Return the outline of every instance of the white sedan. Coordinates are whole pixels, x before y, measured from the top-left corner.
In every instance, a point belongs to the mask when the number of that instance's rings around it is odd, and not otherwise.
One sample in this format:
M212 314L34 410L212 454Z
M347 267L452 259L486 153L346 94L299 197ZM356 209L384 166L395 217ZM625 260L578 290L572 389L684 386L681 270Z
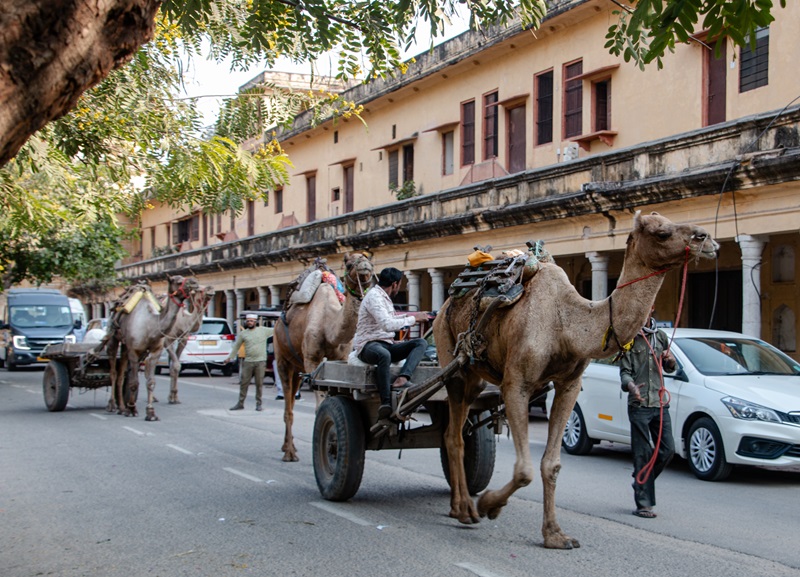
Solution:
M676 452L687 460L692 471L700 479L714 481L725 479L736 465L766 465L778 467L800 465L800 364L768 343L739 333L696 329L677 329L671 348L679 367L673 374L665 374L665 384L670 396L670 408ZM630 427L627 412L627 394L621 390L618 366L607 359L590 363L583 375L582 388L563 434L562 446L570 454L586 454L601 440L630 444ZM551 390L546 402L549 415L553 394ZM674 329L661 329L671 338Z

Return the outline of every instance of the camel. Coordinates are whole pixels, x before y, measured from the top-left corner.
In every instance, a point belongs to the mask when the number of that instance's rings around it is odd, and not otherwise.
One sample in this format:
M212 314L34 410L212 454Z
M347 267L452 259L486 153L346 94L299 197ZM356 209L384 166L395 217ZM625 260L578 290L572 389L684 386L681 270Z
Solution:
M158 313L151 303L155 301L155 296L149 304L143 297L129 313L117 311L113 319L113 329L109 330L107 353L109 359L116 359L118 350L122 347L120 357L116 362L110 362L110 378L112 386L112 394L107 407L107 412L117 412L126 416L137 416L136 401L138 390L138 371L140 362L146 357L145 372L148 394L145 421L158 420L153 407L153 397L155 364L164 345L165 336L170 333L186 300L190 298L198 289L197 279L174 276L169 278L168 300ZM142 287L138 290L150 291L149 287ZM128 390L124 391L126 382Z
M292 430L295 396L301 387L301 373L313 373L323 360L345 360L351 350L351 341L355 334L360 304L366 289L370 286L374 273L372 261L362 253L348 253L344 259L345 273L344 277L345 293L344 303L340 303L333 288L327 283L322 283L308 304L292 304L275 328L273 340L277 369L284 388L285 407L284 412L285 432L283 461L299 461L293 439Z
M168 400L169 404L180 404L178 397L178 379L181 369L180 356L186 346L189 335L199 330L208 304L216 294L212 286L206 286L193 294L189 300L189 307L183 307L179 312L171 330L165 335L164 346L170 358L170 391ZM162 304L167 304L165 299Z
M467 361L446 384L449 402L450 420L445 436L451 483L451 516L466 524L479 522L479 517L496 518L516 490L533 481L534 472L528 440L528 401L546 389L551 380L554 385L554 396L545 451L540 466L543 483L543 535L545 548L570 549L580 547L579 542L562 531L556 519L555 506L556 479L560 469L560 447L564 429L581 387L581 376L590 359L609 357L618 353L623 345L630 342L645 323L667 271L682 264L690 257L716 258L718 245L701 227L676 224L656 213L644 216L637 212L628 238L623 266L617 287L608 298L598 301L584 299L577 292L562 269L553 263L542 263L537 273L526 283L522 297L511 307L494 309L480 325L486 348L473 365ZM505 411L516 452L516 459L512 479L499 490L486 490L473 505L469 495L464 467L464 445L462 432L469 407L483 387L482 380L499 385L505 404ZM460 354L457 349L474 319L472 298L468 295L458 299L447 299L433 325L439 358L443 367Z

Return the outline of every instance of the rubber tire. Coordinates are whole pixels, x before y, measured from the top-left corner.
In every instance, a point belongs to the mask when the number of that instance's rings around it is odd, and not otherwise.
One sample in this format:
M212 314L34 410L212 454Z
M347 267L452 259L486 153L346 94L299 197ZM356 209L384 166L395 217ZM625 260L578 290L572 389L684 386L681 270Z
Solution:
M64 363L54 360L50 360L46 366L43 377L43 394L45 404L49 412L58 412L63 411L66 407L69 399L70 379L68 367Z
M464 467L468 490L470 495L476 495L483 491L490 483L494 470L496 451L495 436L488 423L478 429L472 431L471 435L464 435ZM440 450L440 458L445 478L450 486L450 475L449 460L446 446L443 440ZM470 421L475 423L489 416L490 412L486 411L478 415L471 416Z
M718 427L710 417L702 417L692 424L687 435L686 446L686 452L689 468L698 479L709 481L721 481L727 478L733 470L733 466L726 461L724 447Z
M315 418L312 448L314 473L320 493L327 501L344 501L353 497L357 492L362 479L365 460L365 432L361 415L354 401L347 397L339 396L329 396L320 405Z
M568 419L562 438L562 446L567 453L574 455L586 455L590 453L595 443L596 442L587 435L585 420L578 404L576 403Z
M5 359L0 358L0 368L4 368L5 364Z
M162 367L158 366L156 366L154 371L156 375L161 375L162 371Z
M230 377L233 373L233 368L234 368L232 363L228 363L221 368L222 375L226 377Z

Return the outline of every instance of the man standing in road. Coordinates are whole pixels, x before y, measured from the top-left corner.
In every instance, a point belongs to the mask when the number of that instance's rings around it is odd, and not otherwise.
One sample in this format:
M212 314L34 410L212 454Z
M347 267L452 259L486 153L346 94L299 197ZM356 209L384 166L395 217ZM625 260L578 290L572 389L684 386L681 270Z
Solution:
M428 319L427 313L417 312L406 314L396 313L391 298L399 292L403 276L401 271L392 267L382 269L378 279L378 285L368 291L360 306L356 332L353 341L353 346L359 359L366 363L377 365L377 383L381 401L378 413L378 419L388 418L391 414L391 391L408 387L409 380L424 354L428 342L421 338L395 342L394 337L395 332ZM390 367L392 362L397 362L406 359L397 378L391 384Z
M244 345L245 355L240 366L240 391L238 403L229 409L242 411L251 379L255 376L256 394L256 411L262 411L262 400L263 382L265 374L267 357L267 340L269 336L269 330L262 326L256 326L258 318L256 314L246 314L244 329L240 331L234 343L229 357L225 361L226 365L236 357L241 346Z
M644 518L656 518L656 513L652 510L656 503L655 490L655 480L671 460L675 450L669 409L669 399L667 391L662 388L663 378L661 366L665 372L673 372L676 367L675 359L668 350L669 342L667 336L658 329L651 308L651 316L633 342L631 349L622 355L620 365L621 389L628 393L628 412L631 428L631 447L634 466L633 485L636 508L632 514ZM653 446L657 446L657 456L653 457Z

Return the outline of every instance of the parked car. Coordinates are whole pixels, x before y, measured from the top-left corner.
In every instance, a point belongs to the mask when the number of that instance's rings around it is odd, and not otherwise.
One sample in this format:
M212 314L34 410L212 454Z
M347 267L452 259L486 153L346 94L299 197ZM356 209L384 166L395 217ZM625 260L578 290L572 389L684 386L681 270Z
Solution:
M194 369L199 369L210 374L212 369L218 369L226 376L230 376L235 368L235 363L224 364L225 359L230 355L235 338L227 319L215 317L204 317L201 326L197 332L192 333L188 336L186 345L180 356L181 370ZM170 363L169 355L165 347L156 365L156 374L160 374L163 369L169 369Z
M671 348L679 368L672 374L665 373L665 384L670 396L670 408L676 452L687 461L693 473L702 480L716 481L725 479L736 465L797 466L800 462L800 364L768 343L739 333L696 329L677 329ZM630 444L630 429L627 411L627 394L621 390L618 366L608 359L590 363L583 375L582 387L562 438L562 445L569 454L587 454L600 440ZM548 415L552 406L553 392L547 395ZM674 329L661 329L670 337Z

